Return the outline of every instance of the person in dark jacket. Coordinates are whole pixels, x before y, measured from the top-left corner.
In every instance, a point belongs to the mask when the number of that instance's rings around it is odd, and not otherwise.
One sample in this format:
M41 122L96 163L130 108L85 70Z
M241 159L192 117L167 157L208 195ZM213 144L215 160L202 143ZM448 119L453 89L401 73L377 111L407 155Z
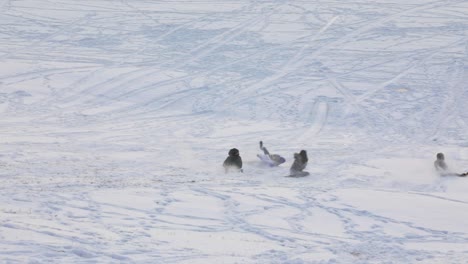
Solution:
M270 154L266 147L264 146L262 141L260 141L259 143L260 145L260 149L264 152L263 156L262 154L257 154L257 158L258 156L262 161L263 162L269 166L272 167L278 166L286 161L284 158L277 154Z
M436 159L434 162L434 166L437 172L442 176L458 176L463 177L468 176L468 172L462 173L454 173L450 171L445 161L445 157L443 153L437 153L436 155Z
M226 173L231 172L243 172L242 167L242 160L240 155L239 154L239 150L235 148L229 150L228 156L225 160L223 164Z
M295 153L294 156L294 161L290 169L290 176L300 177L301 176L305 176L309 175L309 172L303 171L306 167L308 162L307 152L305 150L301 150L299 153Z
M437 153L436 155L436 159L434 162L434 166L437 172L438 171L440 173L446 172L448 171L448 167L445 161L445 157L443 153Z

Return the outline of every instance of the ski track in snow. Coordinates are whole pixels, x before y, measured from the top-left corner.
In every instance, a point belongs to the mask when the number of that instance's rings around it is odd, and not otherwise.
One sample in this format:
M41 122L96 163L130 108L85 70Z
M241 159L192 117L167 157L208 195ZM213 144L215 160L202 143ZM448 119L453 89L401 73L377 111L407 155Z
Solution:
M322 1L311 3L304 1L114 1L0 1L0 138L0 263L8 263L334 263L466 263L468 236L468 182L463 178L438 178L431 169L436 152L445 152L451 169L468 171L468 117L466 113L468 49L468 3L463 0L425 1ZM308 149L310 177L292 179L286 177L294 152ZM257 159L258 141L263 140L271 152L283 155L288 162L276 168L264 168ZM239 147L244 163L244 174L224 174L221 165L231 147Z

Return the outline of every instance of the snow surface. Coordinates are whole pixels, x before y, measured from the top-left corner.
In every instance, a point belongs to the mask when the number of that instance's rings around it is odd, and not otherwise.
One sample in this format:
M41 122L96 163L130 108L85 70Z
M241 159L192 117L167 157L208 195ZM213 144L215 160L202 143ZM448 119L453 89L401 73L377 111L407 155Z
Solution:
M450 167L458 172L468 170L468 0L267 1L173 0L169 1L37 0L0 0L0 263L468 263L468 178L439 178L432 169L436 152L444 152ZM303 148L309 152L308 178L286 179L293 154ZM232 146L238 148L244 161L244 174L224 174L221 164ZM288 161L276 169L260 165L258 141L263 140L271 153L279 153Z

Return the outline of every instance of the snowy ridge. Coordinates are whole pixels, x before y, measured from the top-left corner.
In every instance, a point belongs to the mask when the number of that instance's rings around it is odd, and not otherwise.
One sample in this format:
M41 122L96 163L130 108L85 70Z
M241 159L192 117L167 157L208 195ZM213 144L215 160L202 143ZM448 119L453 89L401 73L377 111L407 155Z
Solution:
M439 178L431 166L437 152L445 152L449 166L456 171L468 171L468 116L465 105L468 100L468 2L463 0L425 1L248 1L74 1L0 0L0 170L0 263L412 263L465 263L468 256L468 178ZM294 154L303 148L309 152L308 178L286 179ZM263 140L270 151L286 157L286 163L273 169L262 166L257 157L259 140ZM244 162L244 174L224 174L221 164L233 146L239 149Z

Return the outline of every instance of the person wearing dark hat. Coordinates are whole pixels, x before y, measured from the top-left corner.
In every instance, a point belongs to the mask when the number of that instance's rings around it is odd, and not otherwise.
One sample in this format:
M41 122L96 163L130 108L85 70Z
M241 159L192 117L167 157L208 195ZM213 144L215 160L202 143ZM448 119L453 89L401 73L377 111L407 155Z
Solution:
M459 174L460 173L454 173L450 171L445 161L445 157L443 153L437 153L436 155L436 159L434 162L434 166L439 175L444 176L458 176L463 177L468 176L468 172L463 173Z
M278 166L285 162L286 161L285 158L284 158L277 154L270 154L266 147L264 146L262 141L259 142L260 146L260 149L265 153L263 154L257 154L257 158L258 156L261 160L263 162L269 166L272 167Z
M302 150L298 153L294 153L294 161L290 169L290 176L293 177L300 177L309 175L309 172L303 171L306 167L308 162L307 152L304 150Z
M436 159L434 162L434 166L437 172L442 173L446 172L448 171L448 167L445 161L445 157L443 153L437 153L436 155Z
M238 149L234 148L233 148L229 150L228 155L223 164L224 170L225 168L225 173L234 172L243 172L242 167L242 160Z

